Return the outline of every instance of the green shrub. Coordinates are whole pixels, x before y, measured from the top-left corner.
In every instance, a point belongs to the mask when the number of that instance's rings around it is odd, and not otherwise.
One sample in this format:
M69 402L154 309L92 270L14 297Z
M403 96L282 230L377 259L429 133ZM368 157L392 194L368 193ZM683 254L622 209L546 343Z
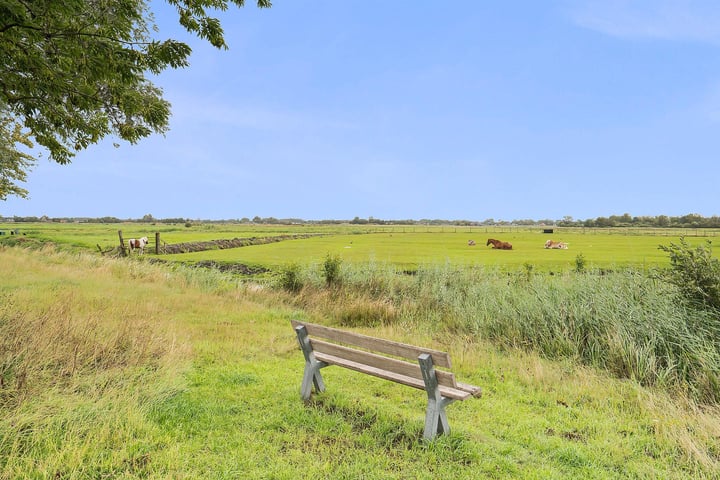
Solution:
M689 245L684 237L680 237L680 244L675 244L671 242L669 246L660 245L660 249L668 253L670 258L670 269L666 277L667 281L677 286L684 298L693 306L709 307L714 310L720 310L720 260L712 257L711 241L707 241L705 245L700 245L694 248Z
M526 261L523 265L523 269L525 277L528 281L532 278L533 275L534 265Z
M575 261L575 270L577 273L581 273L585 271L586 267L586 260L582 253L580 253L576 256Z
M326 282L328 286L336 285L340 284L341 278L341 269L342 261L339 257L327 254L323 264L323 272Z
M296 292L302 289L303 283L300 277L300 268L298 264L293 263L285 267L281 272L279 281L281 288L290 292Z

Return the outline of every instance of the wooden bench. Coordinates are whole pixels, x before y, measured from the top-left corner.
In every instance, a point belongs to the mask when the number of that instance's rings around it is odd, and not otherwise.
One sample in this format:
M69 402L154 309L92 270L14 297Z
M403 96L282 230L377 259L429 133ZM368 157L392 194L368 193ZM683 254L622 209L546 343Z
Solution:
M445 408L450 402L481 396L481 388L456 381L454 373L434 368L439 367L447 369L451 368L450 358L447 353L314 324L292 320L291 322L305 358L305 366L301 389L301 396L305 401L310 398L313 384L316 392L326 391L320 370L332 364L426 391L428 399L424 431L424 438L430 440L437 434L448 434L450 430ZM417 364L402 359L417 360Z

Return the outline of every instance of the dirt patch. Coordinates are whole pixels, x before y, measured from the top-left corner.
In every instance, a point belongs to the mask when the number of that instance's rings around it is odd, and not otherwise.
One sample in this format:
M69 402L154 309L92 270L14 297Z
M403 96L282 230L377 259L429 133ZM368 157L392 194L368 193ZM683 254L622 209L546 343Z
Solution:
M167 254L189 253L210 250L236 248L255 245L260 245L289 240L308 238L317 235L304 234L306 235L284 235L269 237L258 237L242 238L224 239L195 242L190 242L174 244L165 244L160 247L160 253Z
M197 262L192 265L193 267L215 269L223 272L246 275L254 275L269 272L270 270L266 268L257 266L250 266L239 263L224 263L206 260Z

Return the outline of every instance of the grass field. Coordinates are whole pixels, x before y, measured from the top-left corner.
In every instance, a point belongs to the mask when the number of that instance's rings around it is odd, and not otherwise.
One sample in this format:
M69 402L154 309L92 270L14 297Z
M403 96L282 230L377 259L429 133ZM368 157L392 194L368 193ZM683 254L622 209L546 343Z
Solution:
M191 226L155 224L101 224L47 223L19 224L0 224L0 232L18 228L26 237L50 240L63 244L97 251L97 246L105 249L119 244L118 230L122 231L124 239L148 235L151 243L147 251L154 252L155 232L160 234L161 243L171 244L222 239L308 234L319 236L240 248L158 256L166 260L182 262L212 261L263 266L277 268L293 263L311 264L320 262L329 254L351 263L378 262L413 268L419 265L446 263L461 265L484 265L505 268L517 268L529 265L545 270L565 270L574 267L577 257L581 255L589 268L612 268L630 266L642 268L667 264L667 255L657 247L676 240L685 233L692 244L714 239L719 232L714 230L640 229L555 229L554 235L543 234L541 228L511 227L436 227L329 225L278 225L196 224ZM514 247L512 251L494 250L484 243L491 237L511 242ZM569 243L569 250L551 250L542 248L549 238ZM478 244L471 248L467 241L472 239Z
M674 289L658 280L654 268L668 266L667 254L658 248L686 235L694 246L713 239L717 231L557 230L551 238L569 243L569 250L545 250L542 245L550 236L529 228L190 225L113 224L0 224L0 231L19 229L18 235L0 235L0 480L22 478L269 478L400 478L534 478L538 479L717 478L720 467L720 409L717 405L720 325L711 313L690 311L676 300ZM425 393L340 369L323 372L329 390L306 405L298 398L303 361L288 321L293 318L333 324L378 336L450 351L458 378L483 388L483 397L447 407L453 433L430 444L422 441ZM164 243L305 234L318 236L239 248L172 255L148 254L127 259L98 253L118 243L118 229L127 238L159 232ZM279 274L269 278L231 275L182 265L205 260L266 266ZM342 263L343 283L329 286L323 279L323 261L332 256ZM292 265L298 265L302 288L295 293L276 286ZM498 251L484 245L489 236L513 242L513 251ZM574 274L578 257L603 275ZM173 262L173 268L146 261L157 257Z
M259 245L238 249L190 253L160 257L175 261L195 261L207 259L223 262L235 262L268 265L275 267L285 265L290 261L312 263L320 262L328 253L350 263L377 262L409 267L425 264L449 263L460 265L483 265L511 268L529 264L548 269L566 269L574 266L576 256L582 254L590 265L605 267L632 265L640 266L661 264L666 260L666 255L656 247L664 238L635 236L564 234L561 239L568 242L570 246L568 250L552 250L543 248L548 236L530 232L504 233L502 238L513 244L513 251L495 250L485 244L486 238L477 237L478 245L469 247L467 233L373 233L361 235L332 235L314 238L293 240L269 245Z
M290 479L295 478L350 479L524 478L529 479L716 478L720 462L720 411L714 407L698 407L680 395L670 395L566 361L550 361L531 353L498 350L488 343L442 331L419 329L414 324L359 328L360 332L449 350L460 379L483 387L484 397L448 406L452 434L429 444L422 441L425 393L344 370L328 369L324 375L329 391L306 405L298 398L303 361L288 320L309 316L281 293L236 283L228 289L227 278L197 271L170 271L157 265L85 253L0 247L0 454L0 478Z

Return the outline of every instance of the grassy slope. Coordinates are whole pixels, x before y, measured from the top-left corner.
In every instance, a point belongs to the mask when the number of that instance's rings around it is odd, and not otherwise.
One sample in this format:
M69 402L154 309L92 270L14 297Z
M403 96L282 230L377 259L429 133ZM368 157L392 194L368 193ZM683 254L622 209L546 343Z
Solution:
M328 391L305 406L298 396L303 361L288 320L304 313L291 310L270 293L231 288L218 289L193 273L171 275L151 265L47 252L31 253L15 249L0 249L0 294L8 308L0 309L0 329L7 339L14 322L23 321L29 329L38 317L44 321L36 336L71 330L74 334L55 344L103 345L121 360L104 365L88 362L70 370L71 359L60 356L45 364L40 357L29 370L23 389L7 372L0 412L0 478L118 478L711 478L718 465L718 413L694 410L626 382L615 381L592 372L522 354L502 354L485 345L445 337L421 338L409 328L370 332L385 337L450 349L460 378L484 388L484 398L450 405L448 412L453 434L428 445L421 441L425 402L422 392L336 368L324 371ZM147 347L158 352L142 361L133 361L122 352L148 338L157 339ZM110 343L106 340L120 330L125 341ZM0 353L0 365L7 366L8 351ZM17 405L13 390L24 399Z

